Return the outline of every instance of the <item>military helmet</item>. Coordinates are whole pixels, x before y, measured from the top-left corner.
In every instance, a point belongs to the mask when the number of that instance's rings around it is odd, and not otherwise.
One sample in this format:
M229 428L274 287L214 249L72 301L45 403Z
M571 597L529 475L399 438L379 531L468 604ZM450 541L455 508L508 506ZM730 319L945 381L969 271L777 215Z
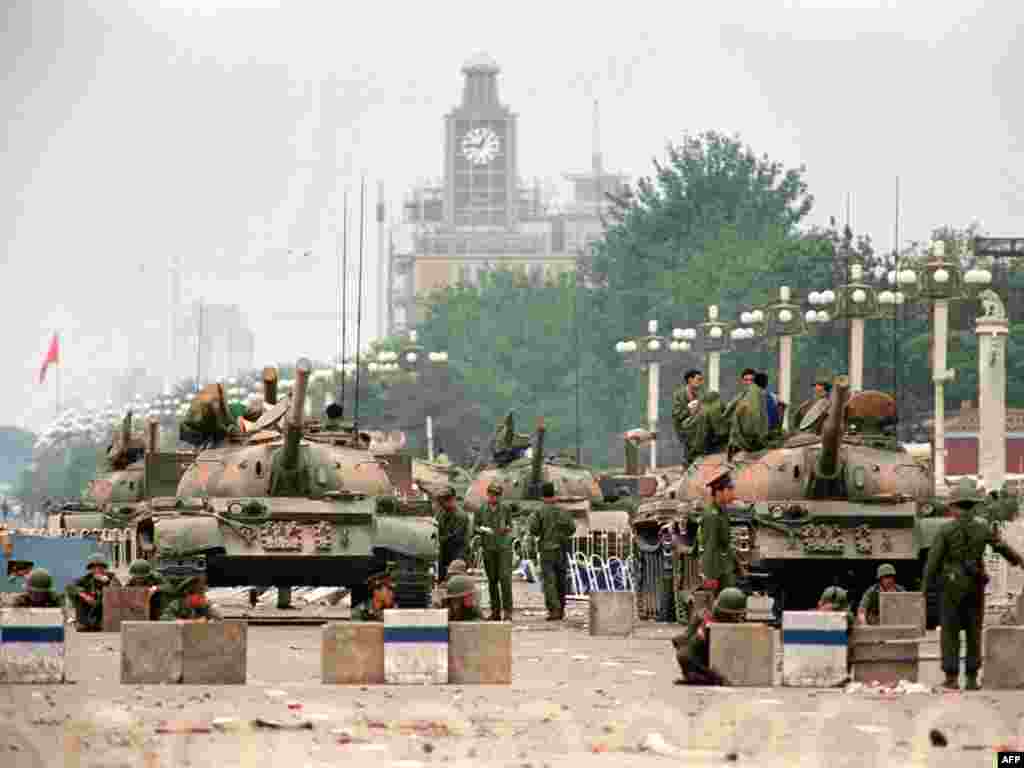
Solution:
M487 495L501 496L503 493L503 488L501 484L493 481L487 486Z
M129 568L129 575L132 577L146 577L151 575L152 571L152 567L149 561L140 558L132 561Z
M474 580L466 575L461 574L457 574L450 577L446 584L446 589L445 600L461 598L474 593L476 588Z
M41 568L36 568L29 573L26 587L28 592L33 593L47 593L52 591L53 587L53 580L48 570Z
M107 558L102 553L95 553L89 557L87 561L86 568L88 570L96 566L102 566L109 569L109 563Z
M948 504L951 506L957 506L966 508L970 508L976 505L987 501L986 497L978 492L976 483L970 478L962 478L950 496Z
M715 601L713 611L717 613L731 615L740 615L745 614L747 600L746 596L740 589L733 587L722 589L722 591Z
M819 603L826 602L831 603L836 610L847 610L849 606L848 594L846 590L837 586L833 586L825 589L819 599Z
M468 571L466 562L462 559L456 559L449 564L448 571L449 576L456 575L466 575Z
M877 570L877 580L887 576L896 577L896 569L892 564L886 563L879 566Z

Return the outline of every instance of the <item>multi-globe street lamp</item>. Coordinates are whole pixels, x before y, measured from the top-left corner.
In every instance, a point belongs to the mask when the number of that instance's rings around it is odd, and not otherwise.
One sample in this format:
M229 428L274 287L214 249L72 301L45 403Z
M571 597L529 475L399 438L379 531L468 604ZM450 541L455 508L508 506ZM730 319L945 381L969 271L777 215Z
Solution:
M682 342L690 343L700 339L704 350L708 356L707 373L708 391L719 391L720 379L720 366L721 354L728 349L731 325L719 320L719 309L717 305L710 305L707 309L708 320L694 328L688 328L673 332L673 337L678 339Z

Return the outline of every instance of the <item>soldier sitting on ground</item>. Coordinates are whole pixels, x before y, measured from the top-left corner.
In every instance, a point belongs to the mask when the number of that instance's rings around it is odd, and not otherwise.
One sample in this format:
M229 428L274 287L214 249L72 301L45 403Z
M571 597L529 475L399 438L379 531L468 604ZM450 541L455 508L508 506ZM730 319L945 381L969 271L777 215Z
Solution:
M174 596L165 603L160 615L161 620L193 621L204 622L212 620L219 620L223 618L221 612L213 605L209 601L206 594L207 582L205 575L194 575L186 577L173 588Z
M904 592L905 588L896 583L896 571L893 565L886 563L879 566L877 570L877 583L866 590L860 602L857 614L857 624L879 625L880 620L880 592Z
M25 592L16 596L12 603L13 607L50 608L61 608L65 605L64 596L53 591L53 581L49 572L42 568L37 568L31 571L27 579Z
M855 623L855 618L849 603L848 592L839 586L833 586L825 589L819 599L817 610L823 612L838 612L846 614L847 632L847 645L849 646L850 634ZM847 657L847 666L848 674L852 669L852 658L848 652ZM840 683L843 684L849 681L849 677Z
M136 559L129 566L129 579L125 587L145 587L150 589L150 611L151 619L155 620L159 618L162 612L160 595L161 589L166 589L168 585L161 577L154 573L150 562L143 559Z
M102 554L97 553L89 557L87 564L87 574L77 580L66 588L67 595L76 612L77 629L81 631L101 631L103 611L102 604L102 593L107 586L122 586L117 577L107 572L109 564Z
M449 581L452 576L464 576L468 575L468 568L465 560L458 559L452 561L448 567L448 572ZM446 596L447 582L441 584L437 595L432 602L432 608L443 608L447 607L447 600Z
M676 657L683 677L677 680L676 684L729 686L730 681L710 666L710 657L709 628L715 623L743 623L746 615L746 596L738 588L730 587L723 590L715 601L713 609L705 611L703 616L695 616L691 622L686 635L680 635L673 639L673 644L676 649Z
M352 608L351 617L353 621L383 621L383 611L396 607L393 583L390 575L386 571L373 575L366 581L371 595L369 599Z
M482 617L476 605L476 586L474 580L467 575L453 575L447 580L446 587L445 602L448 609L448 622L459 621L481 621Z

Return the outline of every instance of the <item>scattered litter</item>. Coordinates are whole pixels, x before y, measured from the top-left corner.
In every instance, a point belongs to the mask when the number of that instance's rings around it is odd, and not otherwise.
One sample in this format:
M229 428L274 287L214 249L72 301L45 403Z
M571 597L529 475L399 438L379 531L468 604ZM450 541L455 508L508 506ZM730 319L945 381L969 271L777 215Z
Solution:
M581 654L577 654L570 657L575 661L583 661L589 659L589 656Z
M287 703L287 708L290 710L301 710L303 707L302 703L293 701Z
M984 745L978 745L973 744L969 745L964 745L960 748L964 751L983 751L988 748Z
M237 718L227 717L222 717L216 718L211 723L213 727L220 729L228 729L237 726L239 722Z
M288 646L290 650L297 650L295 651L305 650L305 648L300 646L290 644L289 646Z
M904 680L900 680L895 686L888 686L875 681L869 684L861 682L851 682L845 686L844 692L848 694L865 693L884 695L899 695L929 693L933 693L935 689L924 684Z
M314 727L312 722L306 721L295 723L283 723L279 721L270 720L261 718L257 718L252 721L252 725L257 728L262 728L278 730L312 730Z
M869 725L859 725L853 726L858 730L867 733L882 733L890 731L891 729L884 726Z
M265 692L268 697L277 698L282 697L287 695L287 691L277 690L269 690Z
M634 675L643 676L653 676L655 673L647 670L639 669L632 670Z
M650 733L640 745L640 750L652 752L659 755L670 757L683 757L683 751L667 742L659 733Z
M212 732L210 726L200 722L190 721L163 721L156 727L156 734L181 734L208 733Z
M929 733L929 738L932 746L939 747L944 747L948 746L948 741L944 734L937 729L931 729Z

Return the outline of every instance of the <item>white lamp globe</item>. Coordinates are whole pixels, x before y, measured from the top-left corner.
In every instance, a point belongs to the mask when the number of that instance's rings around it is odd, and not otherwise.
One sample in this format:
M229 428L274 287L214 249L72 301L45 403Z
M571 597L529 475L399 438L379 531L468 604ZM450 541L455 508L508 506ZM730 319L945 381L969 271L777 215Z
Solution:
M787 309L782 309L778 315L778 319L783 323L790 323L793 319L793 315L792 311Z
M647 344L648 351L656 351L660 349L661 345L659 341L655 339L651 339Z
M950 278L950 273L945 269L940 268L934 272L933 277L936 283L943 284L947 283Z
M861 304L865 302L867 298L866 292L862 289L857 288L853 291L851 297L854 303Z
M815 323L817 320L817 312L814 310L808 310L805 314L805 318L806 322L811 323Z
M719 338L723 335L722 327L716 326L710 329L709 333L710 337L715 338Z

